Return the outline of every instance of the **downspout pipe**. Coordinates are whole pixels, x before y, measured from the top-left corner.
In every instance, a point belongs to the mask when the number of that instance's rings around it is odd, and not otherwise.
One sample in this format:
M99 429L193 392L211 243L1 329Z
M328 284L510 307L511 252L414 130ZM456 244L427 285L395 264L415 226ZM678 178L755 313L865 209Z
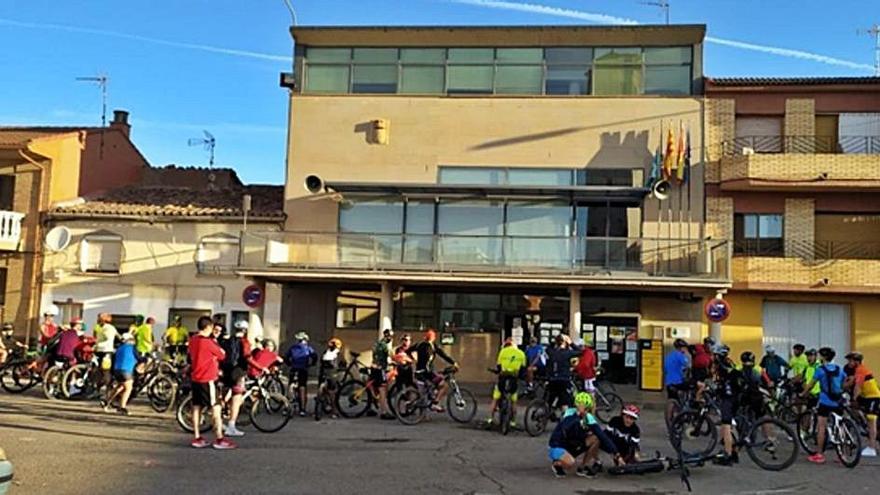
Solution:
M42 273L44 265L44 258L42 248L43 227L41 219L36 222L35 233L35 242L33 270L32 269L29 299L27 307L27 330L24 344L29 346L35 320L40 316L32 317L35 313L35 306L42 292L42 277L37 275ZM27 162L37 167L40 172L38 202L35 212L27 212L40 216L43 210L48 207L47 200L50 181L50 169L32 157L27 152L36 154L26 147L18 150L19 155Z

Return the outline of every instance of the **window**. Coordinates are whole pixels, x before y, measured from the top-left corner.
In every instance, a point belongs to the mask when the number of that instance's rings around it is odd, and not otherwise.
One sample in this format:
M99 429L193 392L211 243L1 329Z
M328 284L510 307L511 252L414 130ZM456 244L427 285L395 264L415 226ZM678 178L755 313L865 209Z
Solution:
M542 94L543 64L543 51L539 48L499 48L496 55L497 65L495 77L495 94Z
M473 167L441 167L439 171L439 183L444 184L492 185L536 185L567 186L572 185L574 169L538 168Z
M408 263L433 263L433 240L435 213L435 202L426 200L406 202L406 212L404 253L404 261Z
M441 167L439 173L439 181L441 184L484 185L498 185L506 182L505 171L502 169L487 167Z
M197 268L200 273L212 272L231 271L232 268L238 265L239 251L239 239L233 236L223 235L217 235L203 238L199 245L196 257Z
M734 253L755 256L769 256L780 255L784 254L783 229L783 214L734 214ZM803 247L812 250L812 245Z
M504 231L504 204L500 202L483 202L449 201L439 203L437 216L438 234L443 235L438 240L438 255L445 263L478 264L501 264L502 238Z
M397 49L391 48L354 48L353 53L354 67L353 65L352 93L397 93L398 67L397 63L398 57Z
M0 175L0 210L7 211L14 211L14 199L15 177L14 175Z
M641 49L636 47L626 47L616 48L596 48L593 69L593 95L633 95L642 93L642 67L644 58Z
M445 86L445 74L446 50L442 48L408 48L400 50L401 72L401 82L400 93L411 94L443 94Z
M69 298L64 301L54 301L53 304L59 308L59 314L54 321L61 323L65 323L69 322L74 318L83 318L83 303L75 302Z
M100 273L119 273L120 271L122 256L122 237L114 234L95 234L86 236L81 243L81 269L83 272Z
M117 329L120 333L126 332L135 322L136 315L128 314L111 314L112 323Z
M665 47L659 48L651 47L645 49L645 94L670 95L686 95L691 93L691 47Z
M590 93L590 67L593 57L592 48L546 48L545 52L546 66L545 93L549 95L585 95Z
M505 249L506 260L509 264L527 266L548 266L563 267L571 265L571 243L572 209L571 204L540 201L510 201L507 206L507 235L511 237L506 244L510 247Z
M362 291L346 291L337 293L336 302L336 327L341 328L368 329L374 329L378 328L379 322L379 306L380 294L376 292Z
M614 169L592 168L586 168L577 171L577 185L584 185L609 186L623 186L630 187L634 186L633 173L634 169Z
M311 93L349 93L349 88L351 49L347 48L308 48L307 53L308 64L304 91Z
M400 262L401 256L401 237L403 225L403 203L399 201L356 200L339 209L339 231L344 234L365 234L340 236L339 247L341 261L355 263L367 261Z

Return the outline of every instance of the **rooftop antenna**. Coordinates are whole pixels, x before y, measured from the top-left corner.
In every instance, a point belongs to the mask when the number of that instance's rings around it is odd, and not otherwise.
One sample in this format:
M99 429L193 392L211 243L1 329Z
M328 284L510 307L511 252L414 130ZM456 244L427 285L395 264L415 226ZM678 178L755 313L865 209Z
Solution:
M667 0L660 0L656 1L640 2L641 4L659 7L663 11L665 15L665 21L666 25L670 25L670 9L671 3Z
M297 25L297 21L295 11L292 5L290 0L284 0L284 2L289 12L291 19L292 26L296 26Z
M214 161L214 152L216 141L215 137L210 133L206 130L202 130L205 136L204 138L192 138L188 140L188 146L203 146L205 150L209 152L209 167L213 169Z
M873 37L875 41L874 53L875 57L874 66L874 76L880 76L880 25L875 23L870 29L864 30L857 30L858 34L867 34Z
M98 75L92 76L76 77L75 80L83 82L91 82L96 84L101 88L102 106L101 126L106 128L107 98L107 88L109 79L107 75L103 73L99 73Z

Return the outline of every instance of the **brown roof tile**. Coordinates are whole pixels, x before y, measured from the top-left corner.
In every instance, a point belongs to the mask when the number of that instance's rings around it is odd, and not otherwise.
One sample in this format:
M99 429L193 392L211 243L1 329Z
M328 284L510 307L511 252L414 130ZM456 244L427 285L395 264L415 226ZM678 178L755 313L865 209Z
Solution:
M831 85L880 84L880 77L863 76L846 77L848 76L838 77L833 76L831 77L712 77L708 78L709 85L720 86L776 86L799 85Z
M110 191L82 203L57 206L50 213L54 215L65 216L75 215L92 216L194 217L240 217L244 214L241 208L243 194L252 195L252 208L249 216L253 218L264 218L279 219L283 218L283 203L284 187L272 185L252 185L233 188L209 190L162 186L137 186L122 188Z

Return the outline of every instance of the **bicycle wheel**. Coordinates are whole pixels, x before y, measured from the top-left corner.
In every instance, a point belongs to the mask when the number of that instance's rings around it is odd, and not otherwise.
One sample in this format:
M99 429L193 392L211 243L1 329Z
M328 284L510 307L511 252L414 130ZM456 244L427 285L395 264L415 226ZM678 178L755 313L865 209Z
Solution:
M150 405L153 410L158 413L164 413L171 407L177 392L177 383L172 377L165 375L159 375L149 386L147 392Z
M194 432L192 420L192 396L190 395L181 400L176 411L176 418L178 425L186 432L190 433ZM202 408L201 411L199 425L200 432L206 431L210 429L212 412L210 408Z
M526 432L531 436L538 436L544 433L550 416L550 409L548 404L543 399L535 399L527 406L524 417L524 427Z
M394 414L401 423L407 425L415 425L423 421L427 413L427 402L420 391L416 387L408 386L397 394L396 403Z
M601 379L597 379L595 382L595 387L603 394L612 394L616 393L616 389L615 385L611 382L607 380Z
M848 468L854 468L860 463L862 445L860 432L857 424L851 418L841 417L840 427L836 428L837 441L835 444L835 448L838 458L843 465Z
M346 418L357 418L363 416L370 406L370 394L364 382L357 380L351 380L341 385L336 398L337 408L340 414Z
M615 393L604 394L598 392L595 396L595 402L596 406L595 410L596 416L602 423L607 423L622 410L624 405L621 397Z
M249 417L250 421L257 430L266 433L274 433L284 428L292 416L292 412L290 402L283 394L271 393L267 395L259 397L255 399L249 410Z
M800 414L797 420L796 429L798 441L802 448L807 454L812 455L818 452L817 439L817 417L814 411L809 410Z
M52 400L59 400L62 396L62 384L64 371L62 368L52 367L46 373L43 382L43 393L46 398Z
M314 403L314 417L315 421L320 421L323 413L324 406L325 394L320 387L313 401Z
M96 398L98 391L97 384L94 379L90 364L77 364L66 371L61 380L61 389L64 397L71 400L86 400Z
M0 373L0 384L5 391L9 393L16 394L21 393L37 384L37 374L29 369L29 363L23 362L17 362L7 365Z
M669 433L671 443L673 448L680 449L685 457L710 455L714 450L718 441L718 428L714 421L707 415L702 415L694 411L685 411L675 417L672 422Z
M788 468L796 461L799 449L795 432L783 421L777 418L766 417L754 422L747 436L746 451L752 461L762 469L772 471L780 471Z
M501 431L501 435L506 435L510 432L511 410L511 406L507 398L503 397L499 405L499 419Z
M451 391L447 396L446 401L447 411L451 418L455 421L463 424L471 422L477 413L478 406L475 395L469 390L462 388L458 388L458 393Z

